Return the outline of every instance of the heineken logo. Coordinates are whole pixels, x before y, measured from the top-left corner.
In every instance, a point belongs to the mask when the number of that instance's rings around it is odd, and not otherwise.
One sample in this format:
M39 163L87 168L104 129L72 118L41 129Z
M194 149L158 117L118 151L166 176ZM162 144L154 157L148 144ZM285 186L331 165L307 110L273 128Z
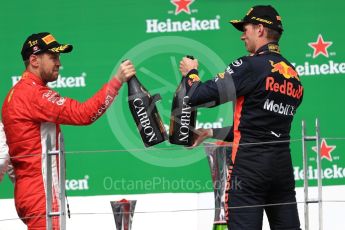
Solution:
M165 18L161 19L155 18L151 18L146 20L146 33L160 33L179 32L202 31L216 30L220 30L220 17L221 16L217 15L211 18L205 19L206 18L200 19L194 16L186 20L184 16L182 21L179 16L182 12L189 15L193 15L198 12L198 9L190 9L191 4L195 2L195 0L171 0L170 2L175 6L175 10L169 10L167 14L173 15L173 18Z
M320 147L320 155L321 159L325 159L329 161L333 161L332 154L331 156L332 151L337 147L334 145L328 145L325 139L322 139ZM315 147L311 147L313 148L311 149L317 153L317 146L313 146Z
M335 164L331 166L333 167L328 167L321 170L321 174L323 179L338 179L345 178L345 168L343 167L339 167L339 166ZM294 177L296 181L303 180L304 178L304 172L303 168L297 166L295 167L294 168ZM312 167L313 166L309 166L307 170L308 179L310 180L314 180L318 178L318 174L317 169Z
M213 19L209 19L201 20L194 18L196 17L192 17L188 20L182 21L175 21L169 18L161 21L157 19L150 19L146 20L146 33L155 33L178 32L201 31L215 30L219 30L220 28L219 22L220 18L219 14Z
M322 34L318 34L317 38L312 41L307 43L307 46L310 47L309 52L304 56L312 60L306 61L302 64L298 63L292 63L295 67L296 71L298 72L299 76L322 76L338 74L345 74L345 62L340 62L328 59L332 57L336 56L336 52L332 50L333 42L328 39L325 39ZM326 58L321 64L319 60L324 60ZM314 62L319 61L319 64Z
M77 88L86 87L85 76L86 78L86 73L82 72L80 76L73 76L67 77L59 75L57 80L53 82L49 82L48 85L51 88Z
M345 62L340 63L330 60L328 62L321 64L313 64L309 62L305 62L304 64L299 65L295 63L291 63L295 66L296 71L297 71L299 76L313 76L317 75L317 76L321 75L340 74L344 74L345 72Z
M336 145L332 145L327 143L326 139L322 138L324 139L321 139L320 148L320 156L323 163L323 167L321 171L321 175L323 179L338 179L345 178L345 169L342 165L336 164L334 162L340 159L338 154L337 156L335 153L333 157L333 152L336 148ZM310 166L309 165L307 171L308 179L310 180L314 180L318 178L318 175L317 168ZM294 173L295 179L296 181L305 179L304 178L304 172L303 168L302 168L298 166L294 167ZM313 146L311 149L316 153L317 153L317 146ZM316 161L316 157L311 157L310 156L309 161ZM332 166L331 164L330 166L328 162L333 162Z
M89 190L88 179L89 181L89 176L87 175L85 175L83 179L66 179L65 184L66 190L68 191L85 190Z
M189 14L191 14L191 12L190 5L196 0L171 0L171 2L176 8L174 12L175 15L177 15L182 12Z
M320 55L322 55L328 58L329 56L328 48L334 43L330 41L324 41L324 40L321 34L319 34L317 40L318 41L308 43L309 46L313 49L313 53L312 57L315 58L319 56Z
M46 85L51 88L79 88L86 87L86 78L87 74L84 72L79 75L81 76L63 76L59 74L59 75L56 81L52 82L50 82ZM21 78L21 76L11 76L12 84L13 87Z

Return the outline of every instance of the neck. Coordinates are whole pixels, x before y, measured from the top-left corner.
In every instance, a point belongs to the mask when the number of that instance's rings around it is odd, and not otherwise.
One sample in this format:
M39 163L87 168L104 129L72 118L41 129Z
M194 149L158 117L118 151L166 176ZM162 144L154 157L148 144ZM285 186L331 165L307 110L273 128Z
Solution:
M36 76L41 79L44 84L47 84L47 82L42 78L40 73L37 68L33 68L33 67L29 65L28 67L27 65L26 71L27 71L35 75Z
M29 65L28 67L27 65L26 71L28 71L41 78L39 72L37 68L33 68L33 67Z
M255 52L256 52L262 47L268 44L269 43L274 42L274 41L266 39L265 39L258 41Z
M263 46L267 44L269 42L263 41L259 41L261 42L258 42L256 46L255 53Z

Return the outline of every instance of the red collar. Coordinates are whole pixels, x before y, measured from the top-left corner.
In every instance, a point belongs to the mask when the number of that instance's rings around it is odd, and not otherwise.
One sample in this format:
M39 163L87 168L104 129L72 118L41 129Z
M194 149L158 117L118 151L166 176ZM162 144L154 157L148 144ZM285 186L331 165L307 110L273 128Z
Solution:
M36 84L44 86L46 85L42 80L41 78L30 72L26 70L22 75L22 79L29 79L35 82Z

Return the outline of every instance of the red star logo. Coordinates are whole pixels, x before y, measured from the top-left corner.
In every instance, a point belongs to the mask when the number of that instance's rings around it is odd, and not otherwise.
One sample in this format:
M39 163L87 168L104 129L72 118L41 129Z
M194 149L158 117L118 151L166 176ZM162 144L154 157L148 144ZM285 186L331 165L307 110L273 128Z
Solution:
M332 160L331 152L337 147L334 145L331 146L327 145L327 144L325 139L322 139L320 152L321 154L321 159L325 158L329 161L333 161ZM316 152L317 152L317 147L315 146L311 148Z
M314 49L313 56L313 58L315 58L319 55L321 54L325 56L325 57L329 57L328 53L327 48L332 45L333 42L327 41L329 42L325 42L321 34L319 34L316 42L314 42L308 43L309 46Z
M175 15L179 14L182 10L183 11L188 14L191 14L190 7L189 9L190 5L196 0L171 0L171 4L172 3L176 6Z

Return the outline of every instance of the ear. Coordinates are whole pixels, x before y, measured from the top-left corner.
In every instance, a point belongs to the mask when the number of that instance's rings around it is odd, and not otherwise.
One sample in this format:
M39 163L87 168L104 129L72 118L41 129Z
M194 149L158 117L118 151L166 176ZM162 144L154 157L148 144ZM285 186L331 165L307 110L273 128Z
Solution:
M29 59L30 65L36 68L39 66L39 56L37 55L32 54L34 55L30 55Z
M259 37L260 37L264 36L265 30L264 26L262 24L258 24L258 29L257 29Z

